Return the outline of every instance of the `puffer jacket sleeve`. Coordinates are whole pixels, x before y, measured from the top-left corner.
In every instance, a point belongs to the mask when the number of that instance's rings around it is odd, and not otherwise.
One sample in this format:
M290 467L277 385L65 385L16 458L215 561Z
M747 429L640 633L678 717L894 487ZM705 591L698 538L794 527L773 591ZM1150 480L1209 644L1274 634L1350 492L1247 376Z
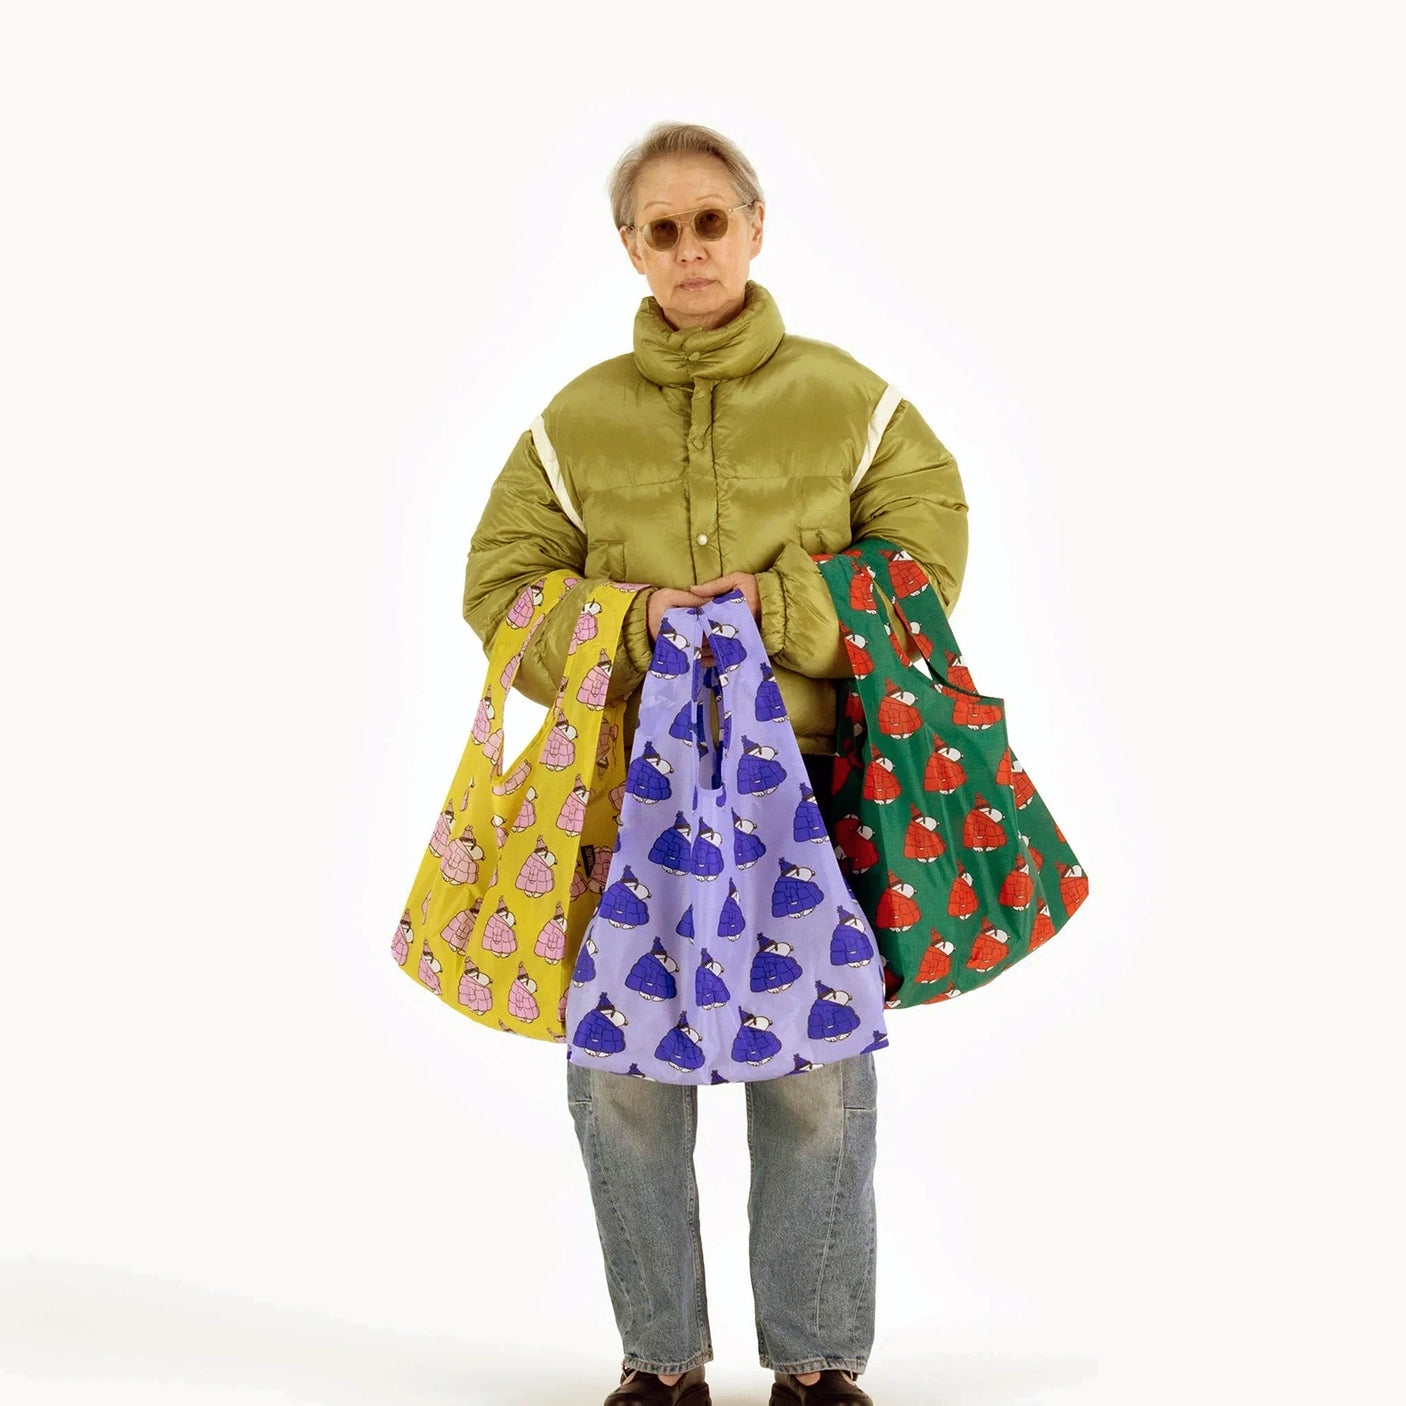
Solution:
M968 506L956 461L911 403L903 399L895 409L871 465L850 497L852 541L873 537L888 539L908 551L928 575L949 618L959 597L968 555ZM830 593L814 561L799 543L788 543L768 570L758 574L763 642L771 658L796 671L817 678L845 678L851 671Z
M462 614L489 654L494 636L521 590L548 572L563 569L582 574L582 581L565 594L534 636L514 681L514 687L541 706L550 708L565 672L568 647L582 606L601 578L585 578L587 536L568 518L556 498L528 430L524 432L495 481L470 545L465 574ZM646 626L649 589L638 593L626 613L622 644L613 661L607 698L610 703L624 698L643 683L654 651Z

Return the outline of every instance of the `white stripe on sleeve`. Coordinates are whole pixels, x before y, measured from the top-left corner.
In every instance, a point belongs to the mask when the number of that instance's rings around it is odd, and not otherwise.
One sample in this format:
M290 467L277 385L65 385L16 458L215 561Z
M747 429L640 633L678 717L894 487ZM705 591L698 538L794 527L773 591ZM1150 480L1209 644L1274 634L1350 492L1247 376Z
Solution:
M555 450L546 432L543 416L539 415L532 423L531 431L536 449L558 502L566 516L584 533L585 527L566 487Z
M850 494L854 492L873 461L883 436L892 417L903 397L898 389L890 385L886 389L877 406L870 421L865 450L850 484Z

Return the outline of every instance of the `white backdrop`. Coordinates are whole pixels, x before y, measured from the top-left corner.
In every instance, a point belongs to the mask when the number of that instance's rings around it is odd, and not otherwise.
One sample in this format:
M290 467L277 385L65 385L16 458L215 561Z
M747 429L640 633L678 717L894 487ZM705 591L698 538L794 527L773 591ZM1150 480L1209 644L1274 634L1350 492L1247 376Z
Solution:
M13 1402L592 1403L605 1397L620 1355L557 1047L497 1037L443 1008L395 968L389 941L467 731L486 661L459 608L465 552L491 482L520 432L567 379L628 347L643 284L616 241L603 188L614 157L659 117L706 122L738 140L758 168L769 204L765 249L753 266L793 332L837 343L905 390L959 460L970 505L971 559L953 624L980 686L1007 699L1013 741L1092 877L1089 903L1043 953L959 1004L896 1014L880 1068L878 1341L863 1383L879 1405L1399 1400L1383 1341L1400 1314L1399 765L1374 722L1398 716L1402 331L1399 61L1373 8L1244 4L635 8L259 3L7 6L0 31L5 659L4 1091L0 1210L0 1397ZM701 1090L699 1167L719 1406L764 1402L747 1273L742 1089ZM541 715L518 699L511 750Z

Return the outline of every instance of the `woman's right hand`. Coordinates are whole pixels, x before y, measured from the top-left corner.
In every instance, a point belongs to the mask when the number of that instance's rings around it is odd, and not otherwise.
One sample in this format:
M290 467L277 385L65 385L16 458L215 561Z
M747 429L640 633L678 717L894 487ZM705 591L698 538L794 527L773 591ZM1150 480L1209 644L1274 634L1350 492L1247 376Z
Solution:
M656 641L663 617L668 610L681 607L690 608L702 606L709 603L709 598L696 595L688 591L671 588L653 588L647 602L647 622L651 643Z

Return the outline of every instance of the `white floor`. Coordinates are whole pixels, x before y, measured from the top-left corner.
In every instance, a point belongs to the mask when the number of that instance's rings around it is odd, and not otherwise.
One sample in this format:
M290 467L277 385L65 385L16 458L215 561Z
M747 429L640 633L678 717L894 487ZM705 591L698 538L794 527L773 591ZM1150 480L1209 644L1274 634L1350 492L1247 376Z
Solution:
M288 1309L205 1287L94 1266L13 1260L0 1262L0 1401L7 1406L130 1406L232 1406L236 1403L317 1403L321 1406L597 1406L618 1379L616 1343L605 1340L594 1357L574 1347L530 1359L520 1346L478 1345L446 1335L414 1335L358 1324L321 1312ZM1234 1400L1226 1376L1212 1373L1192 1395L1157 1364L1085 1353L1036 1351L946 1352L923 1346L934 1334L931 1325L887 1323L862 1384L879 1406L995 1406L999 1403L1043 1403L1047 1406L1148 1406L1167 1401L1204 1403ZM745 1318L715 1313L717 1357L707 1368L715 1406L766 1406L771 1377L750 1358Z
M604 1341L596 1358L572 1349L529 1362L518 1347L482 1347L447 1336L415 1336L349 1322L329 1314L287 1309L205 1287L102 1268L14 1260L0 1263L0 1401L9 1406L67 1406L91 1402L111 1406L231 1406L235 1403L324 1403L335 1406L597 1406L618 1379L616 1343ZM1033 1402L1130 1404L1103 1388L1099 1362L1088 1356L1008 1353L927 1355L902 1349L912 1331L900 1328L886 1358L861 1379L878 1406L941 1402L953 1406ZM718 1334L719 1357L707 1368L715 1406L766 1406L771 1375L746 1356L746 1339L723 1348Z

